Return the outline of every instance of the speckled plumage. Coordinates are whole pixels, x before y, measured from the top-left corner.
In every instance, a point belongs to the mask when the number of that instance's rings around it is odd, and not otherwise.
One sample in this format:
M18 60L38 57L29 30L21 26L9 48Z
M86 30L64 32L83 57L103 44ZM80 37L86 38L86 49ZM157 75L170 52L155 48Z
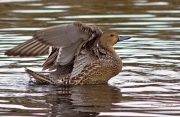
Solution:
M111 78L116 75L121 71L122 67L122 63L121 59L114 50L113 45L119 41L125 40L131 37L126 37L118 36L115 32L111 31L105 32L104 33L96 26L91 26L87 25L77 22L73 24L61 25L51 27L35 32L33 38L7 51L5 54L11 56L35 56L47 54L49 50L49 55L47 59L42 66L43 66L43 69L55 70L46 75L35 72L26 68L26 72L35 78L37 84L50 84L67 85L90 84L94 84L105 83Z

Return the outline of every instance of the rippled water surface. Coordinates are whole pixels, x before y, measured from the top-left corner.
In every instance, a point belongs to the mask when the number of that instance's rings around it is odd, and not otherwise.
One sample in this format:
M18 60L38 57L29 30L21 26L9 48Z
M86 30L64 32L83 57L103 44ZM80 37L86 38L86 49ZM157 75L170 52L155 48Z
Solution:
M112 116L130 116L134 117L147 116L159 117L180 116L180 40L180 0L97 0L23 0L0 0L0 82L0 116L53 116L63 117ZM24 66L42 73L41 66L47 56L28 58L8 57L4 55L5 51L31 38L34 31L50 26L58 24L71 23L75 21L80 21L85 23L98 25L103 31L110 30L114 30L120 35L131 35L133 39L118 43L114 46L117 52L122 59L124 64L123 71L117 76L109 80L108 85L94 85L67 87L45 86L33 86L29 85L29 77L24 70Z

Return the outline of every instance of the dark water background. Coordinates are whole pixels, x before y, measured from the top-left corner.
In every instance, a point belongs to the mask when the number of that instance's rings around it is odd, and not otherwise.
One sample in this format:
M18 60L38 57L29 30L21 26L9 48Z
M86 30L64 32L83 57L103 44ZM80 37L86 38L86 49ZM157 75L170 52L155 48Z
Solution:
M180 29L180 0L73 0L0 0L0 116L23 116L30 117L34 116L69 117L109 116L148 117L167 117L180 116ZM8 57L4 55L5 51L31 38L34 31L50 26L58 24L71 23L75 21L79 21L90 24L96 24L103 30L114 30L120 35L129 35L134 37L130 40L122 42L115 45L115 49L122 59L124 64L123 71L117 76L111 79L107 85L98 85L76 86L68 88L49 86L32 86L28 85L29 77L24 71L24 66L36 71L41 72L41 66L47 56L31 58Z

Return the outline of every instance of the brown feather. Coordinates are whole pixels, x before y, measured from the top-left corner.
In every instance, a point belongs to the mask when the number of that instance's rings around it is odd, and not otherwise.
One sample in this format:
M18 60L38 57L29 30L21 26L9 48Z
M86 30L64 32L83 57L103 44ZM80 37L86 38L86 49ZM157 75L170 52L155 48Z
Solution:
M39 47L43 44L38 42L38 41L35 40L33 41L32 42L27 44L17 50L22 50L18 52L20 53L16 53L20 55L20 54L24 55L23 54L27 56L31 54L29 53L33 53L31 52L35 53L31 55L34 55L35 54L38 48Z
M49 47L45 45L44 44L42 48L41 46L42 49L41 50L37 52L37 56L44 55L46 55L44 53L48 54L49 48Z
M9 50L5 52L5 55L12 56L18 56L23 57L34 56L43 55L47 54L48 50L48 46L44 45L40 42L34 39L31 39L27 41ZM37 47L41 47L38 49L37 48ZM37 50L35 50L36 48Z
M59 50L60 49L55 48L51 53L47 59L42 66L43 68L43 70L51 68L56 60Z

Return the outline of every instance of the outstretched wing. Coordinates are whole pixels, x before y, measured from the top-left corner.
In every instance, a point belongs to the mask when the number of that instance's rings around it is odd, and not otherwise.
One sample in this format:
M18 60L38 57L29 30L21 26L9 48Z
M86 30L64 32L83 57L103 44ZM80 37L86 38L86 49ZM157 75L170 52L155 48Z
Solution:
M55 47L67 47L76 42L82 39L85 40L89 39L90 35L91 37L93 32L93 27L91 26L86 25L78 22L74 22L76 23L70 24L59 25L51 27L41 30L35 32L33 36L35 39L41 42L46 44L47 45Z
M32 39L29 40L5 52L6 55L11 56L18 56L22 57L29 56L33 56L44 55L48 53L49 46L51 46L55 48L58 48L59 50L57 57L56 62L57 63L61 65L65 65L69 63L74 57L79 45L83 43L85 42L83 41L89 41L93 39L95 39L93 38L102 34L102 32L98 27L94 26L90 26L77 22L76 22L72 24L66 24L54 26L41 30L35 32Z
M34 38L31 39L25 42L20 44L21 45L16 46L13 48L5 52L5 55L12 56L28 57L31 56L39 56L43 55L48 54L49 45L48 47L47 45L42 43L39 41L38 41Z

